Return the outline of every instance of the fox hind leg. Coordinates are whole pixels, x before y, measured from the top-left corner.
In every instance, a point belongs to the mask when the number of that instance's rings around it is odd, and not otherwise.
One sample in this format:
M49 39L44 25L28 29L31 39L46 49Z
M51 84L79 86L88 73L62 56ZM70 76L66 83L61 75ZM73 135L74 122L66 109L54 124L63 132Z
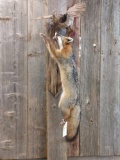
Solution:
M68 120L69 119L71 115L71 111L70 108L61 108L63 115L64 119L61 120L63 121L59 123L62 125L65 124L66 120L67 122Z

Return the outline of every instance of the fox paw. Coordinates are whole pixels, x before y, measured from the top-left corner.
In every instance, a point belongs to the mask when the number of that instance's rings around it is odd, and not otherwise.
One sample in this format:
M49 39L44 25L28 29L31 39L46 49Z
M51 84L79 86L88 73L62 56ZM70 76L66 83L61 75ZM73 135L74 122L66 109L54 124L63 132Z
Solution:
M66 123L64 119L62 119L62 122L61 120L60 125L64 125Z

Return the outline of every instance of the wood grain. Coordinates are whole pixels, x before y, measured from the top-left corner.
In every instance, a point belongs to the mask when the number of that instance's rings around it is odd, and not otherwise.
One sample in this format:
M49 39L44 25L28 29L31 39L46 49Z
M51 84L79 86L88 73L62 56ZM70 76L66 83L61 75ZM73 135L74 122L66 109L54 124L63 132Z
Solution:
M82 156L80 157L69 157L68 160L119 160L120 150L120 1L118 0L65 0L61 1L53 0L0 0L0 159L30 159L43 158L48 156L48 160L67 160L67 156ZM86 3L86 11L82 14L81 27L79 24L79 20L74 22L76 27L77 27L73 49L76 63L80 78L80 91L81 117L80 134L75 142L67 144L62 136L62 128L59 124L62 118L61 110L58 108L58 104L60 96L55 97L47 90L49 89L47 75L52 67L52 72L56 72L56 69L51 61L51 68L48 68L48 54L46 57L46 48L42 40L39 35L40 32L46 33L46 20L35 19L39 17L50 14L55 9L57 13L63 13L68 8L76 3L81 1ZM78 53L79 45L79 32L81 32L82 42L81 59ZM52 80L52 89L55 89L54 86L56 82ZM55 74L51 74L55 80Z
M18 0L20 1L15 1L14 7L15 13L15 20L14 25L15 37L14 41L15 49L14 47L15 57L14 64L15 72L15 76L13 77L14 83L14 88L16 93L15 98L16 96L16 104L15 102L16 108L16 133L15 137L16 141L16 148L17 158L24 158L28 155L26 154L27 140L27 73L26 75L27 71L27 22L26 24L27 18L27 0L21 1L23 0Z
M120 158L120 156L112 156L104 157L100 157L96 156L98 157L69 157L68 160L119 160ZM45 159L37 159L40 160L47 160ZM35 160L35 159L34 158L34 160Z
M86 3L86 10L81 19L81 49L80 76L80 94L81 110L81 114L80 135L80 155L83 156L89 156L98 155L99 151L99 106L100 100L99 102L100 97L99 92L100 94L100 2L102 1L98 0L94 1L90 0L84 1L85 0L81 1ZM96 46L92 45L95 44Z
M119 67L120 61L120 53L119 55L120 49L120 36L119 19L120 21L119 7L120 5L118 0L113 1L111 0L105 0L107 1L102 1L102 5L101 22L102 25L101 28L101 70L100 101L100 155L119 155L120 153L120 140L119 142L120 134L120 94L119 96L120 90L120 65Z
M1 60L0 67L0 81L1 85L0 89L1 89L0 95L1 99L0 104L0 112L1 116L0 127L1 130L0 135L0 158L11 158L16 157L16 144L14 136L16 135L16 130L15 132L16 126L16 107L15 103L17 102L16 99L16 92L14 89L14 81L13 77L16 75L14 65L15 57L14 46L15 48L14 41L15 37L14 36L14 20L12 19L8 21L4 21L4 19L0 24L0 39L1 43L0 62ZM9 16L14 17L11 12L13 10L14 12L14 2L11 2L9 6L10 10L7 10L8 4L4 4L6 3L2 1L2 3L0 0L0 8L3 13L2 16ZM12 112L14 114L9 114ZM6 31L7 29L7 33ZM12 115L12 119L11 117Z
M40 32L45 32L45 22L41 20L36 20L37 17L45 15L45 8L46 4L45 1L41 1L37 0L33 1L34 0L29 0L28 3L28 139L27 158L39 158L46 157L46 148L47 150L46 143L46 62L45 47L42 40L39 35Z
M0 115L0 152L0 158L7 158L11 159L16 158L26 158L27 126L27 118L26 114L27 108L27 74L26 76L27 70L27 45L26 41L27 31L27 24L25 23L27 19L27 5L26 1L19 0L18 2L12 1L8 1L8 4L4 1L0 1L0 9L3 17L12 17L9 19L2 19L0 23L0 45L1 49L0 58L1 63L0 68L0 85L1 83L0 92L0 108L1 106Z
M67 160L119 160L120 158L119 156L114 156L102 157L104 156L98 157L99 156L95 157L72 157Z

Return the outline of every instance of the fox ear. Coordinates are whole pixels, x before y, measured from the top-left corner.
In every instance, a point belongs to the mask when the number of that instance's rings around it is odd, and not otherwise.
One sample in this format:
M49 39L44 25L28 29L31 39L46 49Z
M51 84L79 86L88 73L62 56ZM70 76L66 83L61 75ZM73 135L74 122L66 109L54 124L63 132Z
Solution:
M67 43L72 43L73 42L73 38L69 37L67 39Z

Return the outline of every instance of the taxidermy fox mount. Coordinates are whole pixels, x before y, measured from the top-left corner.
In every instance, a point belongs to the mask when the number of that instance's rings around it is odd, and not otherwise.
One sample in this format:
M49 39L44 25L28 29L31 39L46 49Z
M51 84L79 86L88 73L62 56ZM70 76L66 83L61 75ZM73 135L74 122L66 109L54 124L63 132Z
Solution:
M35 20L48 19L49 19L47 29L49 37L52 39L55 34L55 32L59 33L60 35L74 37L76 35L78 35L78 30L76 21L85 10L86 6L86 4L84 3L76 3L75 5L73 1L73 4L67 8L67 10L62 13L59 13L54 10L50 15L43 16L35 18L37 19ZM49 80L48 81L48 90L56 97L58 96L61 91L61 84L60 75L58 67L52 58L48 58L48 72L47 76Z
M62 85L62 94L59 102L59 106L64 116L64 121L67 122L67 133L66 140L69 141L73 141L76 137L78 133L79 128L80 116L80 106L79 102L78 77L77 71L73 56L72 51L72 46L73 38L70 37L60 36L55 35L54 39L56 40L59 46L59 49L56 48L49 37L48 37L42 33L40 34L43 39L48 50L51 56L57 63L59 67Z

